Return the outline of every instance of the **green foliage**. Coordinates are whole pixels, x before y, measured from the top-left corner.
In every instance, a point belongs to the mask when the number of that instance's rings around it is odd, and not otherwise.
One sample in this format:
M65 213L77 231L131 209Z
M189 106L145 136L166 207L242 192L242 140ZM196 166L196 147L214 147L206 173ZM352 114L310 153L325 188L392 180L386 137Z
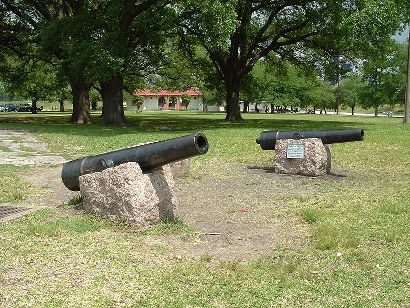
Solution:
M42 100L50 99L53 97L58 86L56 83L56 72L53 67L42 61L35 61L28 59L22 59L11 54L4 58L5 61L0 65L0 69L1 77L8 93L9 93L14 97L19 97L25 99L29 99L35 102Z
M9 99L10 97L10 95L6 89L6 86L4 82L0 81L0 99Z
M373 1L363 1L359 4L343 1L322 1L318 4L314 1L308 1L302 5L290 1L280 2L268 1L259 3L247 0L238 1L214 1L210 4L193 1L183 1L182 7L183 17L181 34L190 45L198 45L203 48L217 71L219 80L224 83L227 96L227 119L240 120L240 115L237 110L237 106L241 86L252 88L255 82L247 76L259 61L272 53L276 53L283 58L306 60L309 54L309 50L323 49L338 54L348 50L356 55L369 49L370 45L374 51L385 43L400 25L399 16L395 3L391 0L386 3L377 3ZM281 104L290 104L295 101L294 97L280 96ZM241 95L247 100L256 100L249 89ZM195 54L191 52L191 57L195 59Z
M381 54L373 54L366 58L363 68L364 77L367 81L367 85L364 89L362 100L362 105L367 108L372 107L376 108L383 105L392 105L403 99L406 79L406 69L407 61L406 46L403 44L392 43L385 46L385 53Z
M315 108L322 109L332 109L335 105L335 96L334 89L329 82L320 81L316 80L312 81L311 85L306 92L306 98L307 106L311 106Z
M401 9L396 0L375 1L370 0L366 1L363 1L358 5L356 10L353 11L343 19L342 27L352 39L346 41L351 47L363 54L371 55L374 54L379 54L391 40L391 36L401 27L400 15L402 14Z
M307 107L312 106L319 108L327 108L334 104L334 98L333 91L329 84L319 81L312 70L305 66L292 64L287 61L280 60L277 58L272 58L266 61L259 61L250 75L244 80L243 87L241 94L241 99L251 102L268 102L276 105L283 106Z
M366 85L363 82L361 78L354 76L353 77L349 77L341 81L339 86L340 98L341 103L343 106L351 108L353 114L354 110L356 106L360 105L361 99L364 89Z

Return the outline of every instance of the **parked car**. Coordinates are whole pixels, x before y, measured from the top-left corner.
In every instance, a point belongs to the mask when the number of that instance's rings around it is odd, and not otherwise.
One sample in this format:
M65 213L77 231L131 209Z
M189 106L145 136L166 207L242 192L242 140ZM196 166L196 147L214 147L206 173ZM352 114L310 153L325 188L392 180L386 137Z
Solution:
M32 112L32 105L30 104L22 104L17 107L17 112ZM43 106L39 106L41 107L37 107L37 111L41 111L43 110Z
M7 111L5 106L1 105L0 106L0 112L6 112Z
M22 104L18 106L17 109L18 112L30 112L32 111L32 107L31 104Z
M13 104L6 104L5 107L7 112L16 112L18 107L17 105Z

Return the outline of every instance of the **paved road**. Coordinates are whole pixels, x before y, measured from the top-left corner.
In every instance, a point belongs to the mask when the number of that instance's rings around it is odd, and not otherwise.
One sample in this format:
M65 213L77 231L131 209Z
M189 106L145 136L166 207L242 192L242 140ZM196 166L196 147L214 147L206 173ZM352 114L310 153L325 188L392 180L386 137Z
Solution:
M354 116L366 116L370 117L375 116L374 113L366 113L356 112L355 111ZM351 112L340 112L339 115L351 116ZM394 114L390 117L397 118L403 118L403 115L398 115ZM332 111L327 111L327 114L330 115L336 115L336 112ZM388 115L381 113L380 114L379 112L378 117L388 117ZM316 110L316 114L320 114L320 111Z

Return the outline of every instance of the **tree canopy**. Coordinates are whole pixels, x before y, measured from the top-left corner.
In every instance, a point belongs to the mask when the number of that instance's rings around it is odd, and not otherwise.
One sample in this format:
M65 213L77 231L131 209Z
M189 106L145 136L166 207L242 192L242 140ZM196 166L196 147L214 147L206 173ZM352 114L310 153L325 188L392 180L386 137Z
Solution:
M293 66L288 63L316 65L325 58L344 55L366 59L383 51L392 34L410 19L408 0L375 0L214 0L210 1L180 0L88 0L77 1L0 0L0 57L11 54L20 59L30 59L34 64L42 61L54 69L52 75L61 80L66 80L70 86L73 103L72 123L89 123L91 119L89 108L89 92L93 86L98 89L103 101L103 122L109 124L121 124L125 122L123 107L123 89L130 90L147 75L156 86L178 87L199 86L205 89L207 99L217 101L216 95L224 92L227 112L225 120L240 121L239 98L305 105L319 95L314 92L330 93L328 84L314 78L300 78L299 66ZM272 76L264 70L263 64L274 58L275 72ZM367 75L373 74L371 68L366 64ZM255 86L258 91L248 91Z
M180 34L189 45L199 45L205 50L210 60L219 74L220 80L225 85L227 108L227 120L241 120L238 102L242 80L250 73L258 61L273 52L284 58L304 58L310 49L320 49L330 53L337 53L369 50L369 46L375 50L398 28L399 24L396 2L387 0L382 3L371 1L295 1L291 0L282 1L226 0L207 2L199 2L191 0L186 0L181 4L182 18Z

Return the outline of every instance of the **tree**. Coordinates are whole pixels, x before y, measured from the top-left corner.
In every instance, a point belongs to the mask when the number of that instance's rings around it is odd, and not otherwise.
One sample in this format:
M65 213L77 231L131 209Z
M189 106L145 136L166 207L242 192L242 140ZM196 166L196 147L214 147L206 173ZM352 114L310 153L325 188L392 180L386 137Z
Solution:
M330 83L313 78L308 80L307 89L303 94L304 96L302 100L304 102L304 107L308 107L310 106L316 109L320 109L322 114L322 110L327 111L325 110L334 107L335 95L332 87Z
M1 21L0 25L2 32L1 41L9 35L3 29L9 30L17 38L12 45L6 46L19 57L28 57L34 61L42 60L59 66L69 81L71 88L73 100L73 112L70 122L75 123L87 123L91 122L89 110L88 92L92 84L87 75L87 65L91 60L84 51L90 42L91 38L90 24L83 21L92 20L91 11L99 9L88 1L55 1L51 2L22 0L18 1L0 0Z
M179 41L173 36L167 39L164 48L161 61L157 61L155 69L155 73L150 76L151 83L148 86L160 89L166 89L183 90L193 88L204 88L204 80L206 76L205 72L206 68L202 67L200 63L193 63L185 54L180 52L178 48Z
M403 92L404 94L405 74L405 66L406 62L405 55L405 46L392 41L390 43L385 45L385 53L380 54L374 53L370 54L367 59L364 60L363 69L363 78L367 81L367 85L364 89L364 94L362 100L363 107L368 108L372 107L375 108L375 115L377 117L379 106L395 104Z
M351 76L353 77L348 77L340 82L340 101L343 106L351 108L351 114L354 115L354 111L355 107L359 105L362 93L365 86L361 78L356 76Z
M4 82L0 80L0 101L5 100L11 99L10 98L10 94L7 92L5 83Z
M406 123L410 122L410 23L409 25L409 30L408 39L407 46L408 44L407 63L407 72L406 76L407 78L406 85L406 89L404 115L404 123ZM410 13L410 8L409 11Z
M32 105L32 113L36 114L38 110L37 107L37 101L51 98L56 90L56 73L52 67L41 61L34 61L31 59L23 59L16 57L13 55L8 55L3 58L0 67L1 76L7 90L7 92L14 96L31 99Z
M103 123L108 124L123 124L125 120L123 108L123 91L126 86L123 81L127 78L131 80L130 76L141 75L153 70L153 63L160 63L164 36L162 32L172 25L173 11L165 6L166 1L160 0L142 0L138 1L130 0L114 0L100 3L103 14L97 14L95 19L96 31L93 53L95 64L91 72L95 79L99 81L103 103Z
M274 113L274 106L307 107L316 104L318 101L313 93L322 85L318 80L317 73L312 66L301 64L297 65L273 56L262 60L257 63L250 75L244 79L245 83L242 86L241 99L252 102L267 102L271 104L271 113Z
M166 1L160 0L150 0L70 1L66 0L56 1L22 0L18 1L0 0L0 12L4 12L0 28L6 29L12 27L16 21L28 34L31 39L23 42L35 44L30 55L33 59L44 58L49 61L59 65L69 81L72 90L73 102L73 111L71 122L76 123L91 123L89 108L89 92L94 83L99 83L104 104L103 122L109 124L121 124L125 122L122 93L125 79L130 80L126 75L141 74L144 69L149 70L148 66L159 59L159 51L154 46L160 46L162 37L158 32L168 25L168 17L172 18L173 10L165 6Z
M402 30L406 25L408 29L407 54L407 58L406 79L406 91L404 99L404 117L403 122L406 123L410 122L410 2L406 0L398 0L398 5L400 9L399 11L402 23Z
M302 56L308 48L324 48L329 50L333 49L340 51L354 47L353 41L359 38L357 34L361 28L353 27L354 23L360 21L362 26L366 22L364 29L370 32L378 28L376 40L389 35L397 28L397 22L390 18L389 13L395 3L391 1L381 4L363 1L358 4L354 2L338 1L295 1L291 0L283 1L226 0L207 2L200 2L192 0L185 0L182 10L181 34L190 45L197 44L203 48L215 67L225 87L227 106L226 120L234 121L242 119L240 113L238 102L242 79L250 73L257 62L272 52L288 57L293 56ZM367 37L361 34L361 41L368 42ZM374 12L383 18L374 20Z

